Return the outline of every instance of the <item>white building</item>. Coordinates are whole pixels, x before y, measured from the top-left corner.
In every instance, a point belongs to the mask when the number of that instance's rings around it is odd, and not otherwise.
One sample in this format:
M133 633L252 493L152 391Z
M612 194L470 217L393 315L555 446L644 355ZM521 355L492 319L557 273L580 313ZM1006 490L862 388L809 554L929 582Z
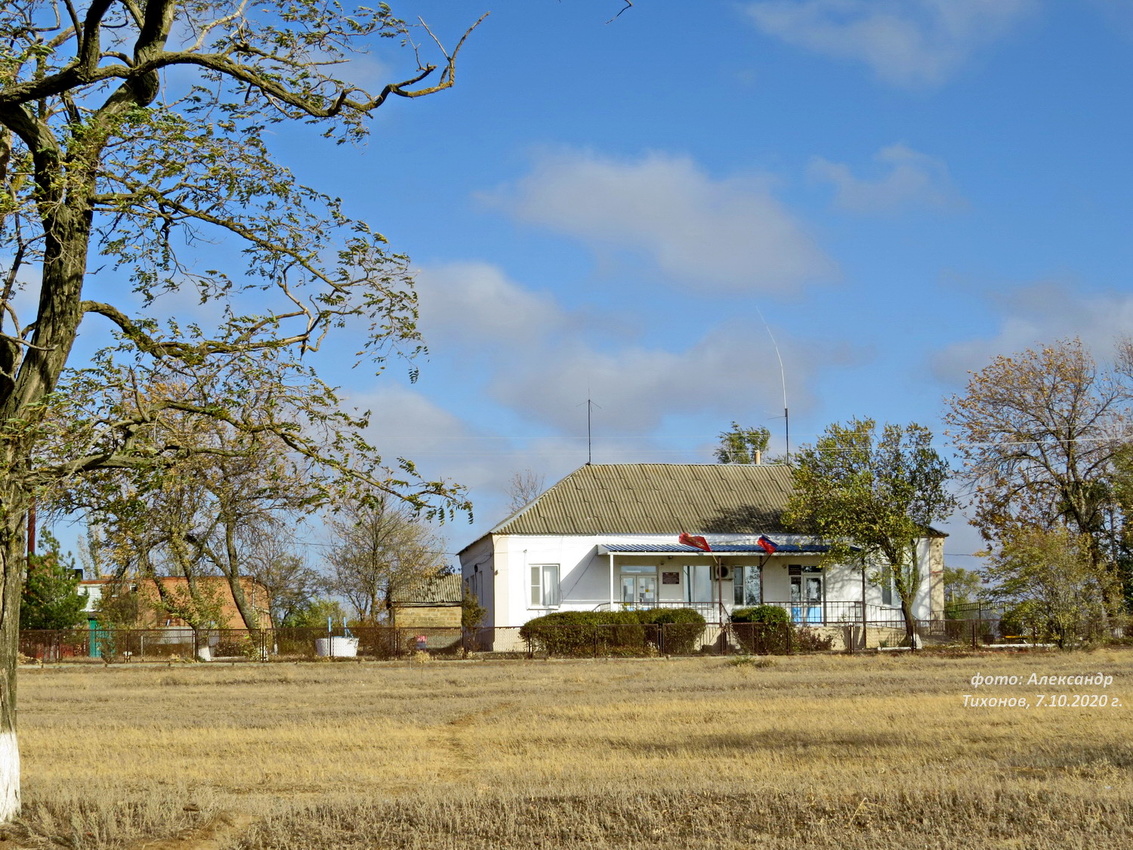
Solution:
M794 621L820 627L850 623L901 624L900 602L893 590L868 579L878 571L855 564L819 566L826 549L813 539L786 531L781 520L792 488L789 468L779 465L680 464L611 464L583 466L459 552L464 582L488 612L483 625L492 628L519 626L533 618L560 610L608 610L626 607L696 607L709 622L718 622L734 608L768 604L785 607ZM921 583L912 611L917 620L943 617L943 535L930 531L918 543ZM705 537L711 553L677 541L682 532ZM775 551L768 552L758 540L769 537Z

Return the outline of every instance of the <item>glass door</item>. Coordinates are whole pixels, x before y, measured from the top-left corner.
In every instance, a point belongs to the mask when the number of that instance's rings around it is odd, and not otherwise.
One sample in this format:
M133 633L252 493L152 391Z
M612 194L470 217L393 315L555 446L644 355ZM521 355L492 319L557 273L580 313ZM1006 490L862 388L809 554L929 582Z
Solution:
M797 623L822 624L823 620L822 610L823 602L823 584L822 575L818 568L812 567L798 569L791 567L790 588L792 616L793 621Z
M656 606L657 594L657 582L655 568L651 567L623 567L621 572L622 602L625 607L639 607L650 608Z

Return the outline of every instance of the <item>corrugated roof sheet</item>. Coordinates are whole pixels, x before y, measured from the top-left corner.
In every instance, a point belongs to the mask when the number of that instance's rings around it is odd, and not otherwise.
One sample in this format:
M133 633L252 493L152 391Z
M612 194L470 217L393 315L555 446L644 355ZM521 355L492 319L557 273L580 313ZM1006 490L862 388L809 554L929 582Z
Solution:
M460 604L462 597L462 580L459 574L444 575L418 578L405 586L396 590L393 595L393 603L403 605L449 605Z
M546 491L532 503L491 530L497 534L551 534L578 535L609 534L730 533L771 534L785 532L781 517L792 491L790 469L782 465L700 464L599 464L583 466Z

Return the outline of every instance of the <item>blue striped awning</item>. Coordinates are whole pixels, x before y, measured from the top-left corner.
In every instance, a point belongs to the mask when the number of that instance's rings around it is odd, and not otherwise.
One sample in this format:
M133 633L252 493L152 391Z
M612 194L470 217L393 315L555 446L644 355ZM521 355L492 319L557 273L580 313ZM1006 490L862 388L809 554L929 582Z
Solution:
M711 555L745 555L752 554L762 556L769 555L764 549L754 542L749 544L727 544L713 545L711 552L706 552L698 548L681 544L663 544L607 543L599 544L598 549L599 554L661 554L665 555L678 554ZM779 544L773 555L824 554L829 551L829 546L816 544Z

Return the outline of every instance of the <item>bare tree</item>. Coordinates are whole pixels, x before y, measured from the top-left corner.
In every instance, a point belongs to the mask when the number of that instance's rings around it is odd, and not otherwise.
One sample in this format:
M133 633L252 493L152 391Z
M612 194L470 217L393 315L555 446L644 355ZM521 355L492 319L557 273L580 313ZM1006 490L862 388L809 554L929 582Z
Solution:
M514 513L534 501L544 490L544 476L530 469L526 469L521 472L514 473L509 483L508 491L509 499L509 511Z
M342 504L329 524L335 538L328 557L331 578L330 587L350 603L361 620L369 623L388 622L396 595L418 581L443 572L443 545L438 535L407 508L383 494L370 499L349 500Z
M302 611L306 610L326 588L328 583L326 576L309 566L304 558L293 549L284 535L261 536L250 545L245 562L247 574L265 588L269 596L269 610L273 627L279 627L293 619Z
M1111 538L1111 509L1115 504L1112 483L1114 458L1128 421L1133 386L1119 370L1099 368L1079 339L1072 339L1009 356L1001 356L971 377L965 394L950 399L947 417L958 454L965 461L960 473L973 489L974 522L988 542L994 544L1018 529L1068 527L1072 532L1089 536L1093 561L1108 560L1106 542Z

